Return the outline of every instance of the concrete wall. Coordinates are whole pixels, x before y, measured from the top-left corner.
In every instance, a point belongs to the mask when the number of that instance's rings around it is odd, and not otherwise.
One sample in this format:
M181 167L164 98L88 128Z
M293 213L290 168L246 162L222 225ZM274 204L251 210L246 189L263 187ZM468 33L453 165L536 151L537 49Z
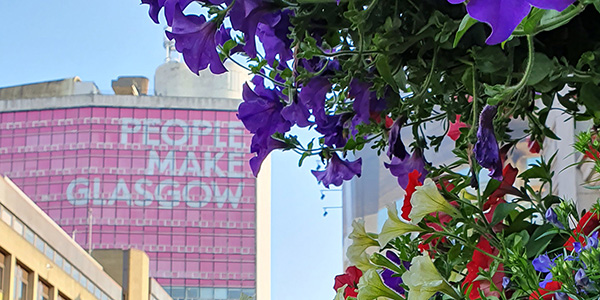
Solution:
M218 75L213 74L207 69L202 71L197 75L191 72L185 64L173 61L160 65L156 70L154 84L154 95L159 96L186 97L196 97L221 98L242 99L242 84L249 79L249 72L229 61L227 61L225 65L229 72Z
M92 255L104 268L105 272L109 274L113 279L123 287L124 295L123 300L153 300L151 295L154 295L155 300L173 300L160 285L154 279L149 277L149 256L144 252L137 249L122 250L116 249L98 249L93 251Z

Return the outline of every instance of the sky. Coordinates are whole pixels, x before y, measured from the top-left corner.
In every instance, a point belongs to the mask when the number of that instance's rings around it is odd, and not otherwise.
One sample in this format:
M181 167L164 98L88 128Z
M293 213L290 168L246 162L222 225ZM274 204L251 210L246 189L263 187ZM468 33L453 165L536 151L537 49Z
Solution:
M111 0L99 1L77 0L45 0L11 1L3 1L0 16L0 87L80 76L82 81L94 81L103 94L112 94L111 81L119 76L144 76L150 78L150 90L152 90L154 71L164 61L165 53L163 46L164 24L155 25L147 15L147 6L141 6L136 0ZM309 170L317 165L316 159L307 159L303 167L298 169L298 155L290 152L275 152L272 157L272 273L272 300L334 299L333 279L336 274L342 273L342 236L341 209L331 209L324 218L323 207L341 206L341 193L337 191L325 192L326 198L321 201L321 191L324 187L318 185ZM312 133L296 131L301 139L310 139Z

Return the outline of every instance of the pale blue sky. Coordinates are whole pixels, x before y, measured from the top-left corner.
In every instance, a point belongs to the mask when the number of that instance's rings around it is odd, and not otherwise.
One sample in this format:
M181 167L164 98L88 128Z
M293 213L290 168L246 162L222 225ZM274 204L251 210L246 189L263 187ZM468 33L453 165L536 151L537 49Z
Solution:
M155 68L163 62L165 56L163 46L163 25L155 25L147 15L147 7L134 0L91 1L87 0L31 0L27 1L3 1L0 11L0 87L79 76L83 81L94 81L103 93L111 93L110 82L119 76L130 75L141 75L149 78L152 84ZM272 300L332 299L334 295L333 288L333 277L342 271L341 226L341 209L330 210L327 217L323 217L323 206L340 206L340 192L329 192L324 200L320 200L320 188L309 171L316 165L316 159L307 159L302 170L297 167L298 155L278 152L273 155L272 212ZM300 133L301 137L308 137L307 133Z

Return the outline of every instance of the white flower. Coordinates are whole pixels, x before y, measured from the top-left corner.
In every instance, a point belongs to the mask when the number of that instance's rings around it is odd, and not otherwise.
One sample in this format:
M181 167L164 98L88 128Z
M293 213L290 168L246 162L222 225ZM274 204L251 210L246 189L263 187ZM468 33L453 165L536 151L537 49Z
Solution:
M451 215L456 215L456 209L451 205L446 200L440 193L435 183L430 178L426 178L422 186L417 186L410 200L412 207L409 217L411 219L411 223L416 224L420 222L424 217L434 212L445 212Z
M408 296L408 300L419 300L428 299L437 292L442 292L447 294L456 299L459 297L455 290L451 287L439 273L428 254L423 256L418 256L413 258L409 270L402 275L402 279L409 289Z
M371 269L366 271L360 279L358 285L358 300L369 300L380 299L381 296L385 299L404 300L404 298L399 295L388 287L384 285L380 276L376 269Z
M364 227L364 220L354 220L352 224L353 230L348 237L353 240L352 244L348 248L346 254L351 264L355 266L363 271L375 267L371 263L366 252L365 252L368 247L375 246L379 246L379 243L375 240L378 235L374 234L367 233Z
M378 239L379 240L379 244L382 248L389 243L392 239L410 232L419 232L423 230L419 227L414 225L408 224L400 220L398 216L398 212L395 204L388 205L388 218L383 225L381 232Z

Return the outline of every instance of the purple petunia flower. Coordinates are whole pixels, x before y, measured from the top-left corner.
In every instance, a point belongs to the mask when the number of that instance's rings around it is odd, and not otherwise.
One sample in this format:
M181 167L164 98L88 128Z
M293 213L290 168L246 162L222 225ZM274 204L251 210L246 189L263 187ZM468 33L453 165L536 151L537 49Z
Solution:
M284 65L286 61L293 59L291 47L292 40L288 38L288 34L291 33L289 28L291 25L290 18L293 14L293 10L284 10L284 11L273 13L270 23L258 23L256 34L264 46L265 54L265 58L270 65L274 64L277 55L280 63Z
M495 44L500 43L508 39L512 33L519 24L528 14L532 6L543 9L551 9L561 11L568 7L568 6L576 1L572 0L470 0L466 5L467 11L471 17L481 22L485 22L491 26L492 32L486 41L487 44ZM457 4L465 2L464 0L447 0L453 4Z
M551 207L546 211L545 216L547 221L552 224L558 228L562 229L566 229L565 228L562 223L561 224L558 220L558 217Z
M347 142L347 134L345 134L345 125L352 115L349 113L338 115L325 115L324 119L316 118L315 117L317 126L315 130L323 135L324 140L324 144L331 147L344 147Z
M216 49L217 23L206 20L204 16L188 15L184 15L180 7L176 5L173 15L173 23L171 32L166 31L166 35L170 40L175 39L175 47L183 56L185 62L192 72L198 74L199 71L205 69L210 66L211 73L220 74L227 71L221 61Z
M195 1L193 0L159 0L159 2L163 2L164 12L165 18L167 22L168 26L172 26L174 20L179 11L181 11L185 10L188 5Z
M283 108L281 114L283 118L300 127L304 127L308 126L313 123L309 121L310 113L308 108L306 108L302 102L296 100L289 105Z
M298 96L299 100L304 104L304 106L312 110L313 115L314 115L317 122L326 122L325 102L327 93L330 92L332 86L328 79L323 77L314 77L309 80L302 88Z
M403 143L400 135L402 126L406 119L400 116L392 125L389 132L388 138L389 142L389 146L387 154L390 159L394 156L400 159L405 159L407 152Z
M360 157L358 160L351 162L347 160L340 159L337 153L333 152L331 158L328 163L324 171L311 171L314 176L316 177L319 182L322 182L325 187L329 188L329 185L340 186L344 180L349 180L355 176L360 177L361 175L361 168L362 160Z
M353 79L350 84L348 94L350 98L354 98L353 107L356 114L354 118L357 124L361 122L365 124L369 124L371 102L377 101L376 94L375 92L370 90L371 84L361 82L356 79Z
M258 25L260 22L272 25L276 22L276 18L273 12L277 8L272 5L274 4L261 0L243 0L245 1L236 2L229 13L230 18L233 29L238 30L244 33L246 45L244 47L244 51L251 57L256 57L256 43L255 38Z
M151 19L157 24L159 24L159 21L158 16L160 11L164 4L164 0L141 0L142 5L143 4L148 4L149 6L149 12L148 12Z
M494 133L493 120L497 112L497 106L486 105L480 115L479 123L479 127L477 131L477 141L474 147L475 158L481 166L490 170L490 177L497 180L502 181L502 162L500 157L498 144Z
M283 107L278 94L275 90L266 89L263 85L256 85L254 92L246 83L243 87L243 97L244 101L238 106L238 117L249 131L256 134L262 131L269 136L276 132L283 133L289 131L291 124L281 116L281 111Z
M259 142L255 143L254 138L258 136L256 134L253 138L251 148L251 152L257 154L256 156L250 159L249 163L254 176L257 176L260 170L261 165L264 160L269 154L271 152L276 149L285 149L288 147L286 143L276 140L269 136L266 143L264 142Z
M425 168L426 161L424 159L422 155L422 151L417 148L410 157L405 157L405 159L401 159L396 157L393 157L390 163L384 163L384 166L389 169L391 174L397 177L399 185L404 189L406 189L408 182L408 176L412 171L416 170L422 175L419 177L419 181L423 182L425 179L428 172Z
M385 268L380 275L382 280L385 285L400 295L404 295L405 291L401 285L403 282L401 276L389 269ZM385 255L388 259L398 265L402 263L399 257L392 251L387 250Z
M264 81L261 76L256 76L251 80L255 87L253 91L248 84L244 84L242 96L244 100L239 106L237 115L244 125L247 130L254 134L251 144L251 152L258 155L250 160L250 166L255 176L257 175L263 160L273 150L287 147L285 143L275 140L271 137L275 132L284 133L290 130L292 124L281 116L283 105L280 99L281 93L277 90L266 89L264 85Z

